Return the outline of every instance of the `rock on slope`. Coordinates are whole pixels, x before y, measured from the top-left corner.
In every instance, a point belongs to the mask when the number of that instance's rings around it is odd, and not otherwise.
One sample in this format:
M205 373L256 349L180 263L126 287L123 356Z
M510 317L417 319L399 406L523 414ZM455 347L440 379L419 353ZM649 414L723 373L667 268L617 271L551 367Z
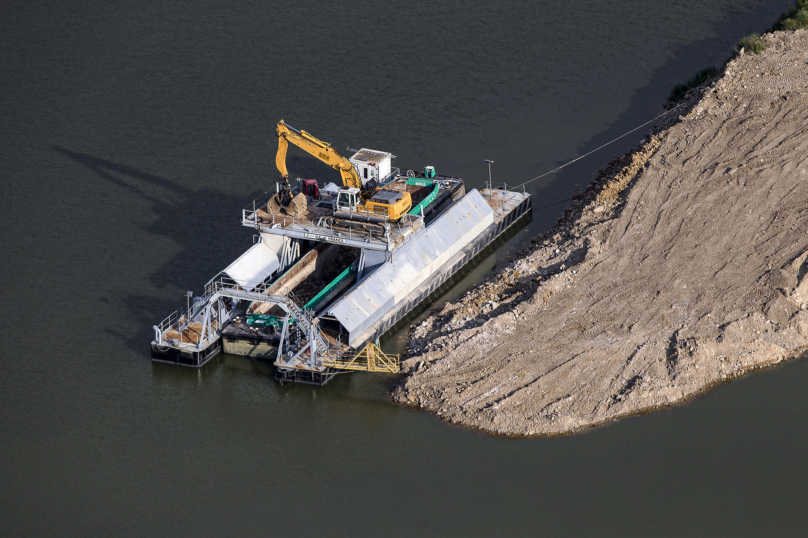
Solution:
M676 403L720 381L795 355L808 346L808 73L808 31L764 35L769 47L760 56L742 55L730 62L721 78L694 95L688 114L653 136L637 151L613 162L594 187L574 202L565 220L524 257L414 328L403 377L391 395L395 400L420 406L456 423L506 435L543 435L570 432L621 416Z

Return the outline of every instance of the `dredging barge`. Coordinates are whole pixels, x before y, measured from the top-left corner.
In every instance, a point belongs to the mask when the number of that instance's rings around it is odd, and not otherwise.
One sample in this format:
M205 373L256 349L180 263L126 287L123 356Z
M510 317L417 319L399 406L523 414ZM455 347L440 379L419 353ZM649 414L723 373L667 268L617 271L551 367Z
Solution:
M388 171L378 182L386 190L409 192L415 206L395 222L373 224L358 220L328 217L337 190L333 184L314 189L312 180L299 180L291 195L309 195L304 210L293 216L272 201L279 196L266 193L241 212L241 224L258 232L258 242L206 284L203 295L189 299L188 308L174 312L155 327L151 350L153 360L195 367L202 366L219 352L273 359L277 381L324 384L341 371L399 372L399 356L385 354L378 348L377 339L531 209L530 194L501 187L466 192L461 178L437 175L430 166L421 174L402 175L389 165L391 154L362 149L350 159L357 171L362 171L362 159L371 154L377 170Z

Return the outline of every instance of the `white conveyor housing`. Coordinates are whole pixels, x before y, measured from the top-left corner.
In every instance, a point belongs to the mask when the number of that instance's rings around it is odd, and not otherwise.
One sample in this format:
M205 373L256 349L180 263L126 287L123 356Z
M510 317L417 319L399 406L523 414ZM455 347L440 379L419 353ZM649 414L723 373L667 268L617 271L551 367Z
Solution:
M299 246L285 237L262 234L261 240L255 244L227 267L224 272L246 291L251 291L269 277L284 269L299 256Z
M339 321L349 335L349 344L353 347L363 344L360 339L363 332L437 271L457 253L472 242L494 223L494 211L475 188L395 252L392 260L382 264L330 308L326 313Z

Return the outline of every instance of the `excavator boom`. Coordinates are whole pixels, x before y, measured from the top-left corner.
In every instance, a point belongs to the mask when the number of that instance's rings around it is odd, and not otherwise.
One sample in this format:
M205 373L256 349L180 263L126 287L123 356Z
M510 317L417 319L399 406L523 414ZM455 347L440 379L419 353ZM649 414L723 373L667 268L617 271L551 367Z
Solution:
M276 155L276 166L283 177L288 180L288 171L286 167L286 155L289 141L295 145L335 169L339 171L344 186L349 187L362 188L362 183L356 170L347 158L343 157L328 143L320 140L305 131L300 131L286 124L282 119L278 124L276 132L278 137L278 151Z
M281 204L288 204L291 197L291 191L288 181L288 171L286 167L286 154L290 142L340 172L344 188L340 190L334 206L334 214L347 213L348 218L363 217L372 220L398 220L411 209L412 201L409 192L396 193L376 188L376 179L370 179L363 185L356 169L348 158L343 157L328 143L320 140L304 131L299 131L281 121L277 124L278 148L276 159L276 165L284 180L285 197L279 198Z

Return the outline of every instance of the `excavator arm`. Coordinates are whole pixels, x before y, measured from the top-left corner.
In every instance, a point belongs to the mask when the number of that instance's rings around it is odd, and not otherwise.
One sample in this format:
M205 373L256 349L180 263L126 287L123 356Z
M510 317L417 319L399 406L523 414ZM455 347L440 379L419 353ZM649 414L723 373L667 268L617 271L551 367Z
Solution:
M349 218L366 218L370 220L398 220L411 209L412 201L409 191L393 195L394 200L386 200L384 196L379 199L373 198L378 194L376 180L371 180L363 185L358 173L350 161L342 156L326 142L320 140L304 131L299 131L281 121L277 124L278 148L276 159L276 165L284 180L285 196L278 195L270 201L277 199L282 206L290 205L291 190L288 180L288 172L285 161L289 143L292 143L331 167L339 171L345 189L340 189L340 194L334 205L334 214L339 216L341 211L346 211ZM345 203L342 205L343 194L346 198Z
M288 171L286 167L286 153L290 142L335 169L339 171L344 186L362 188L362 183L356 170L349 160L339 154L331 145L316 138L305 131L300 131L286 124L282 119L277 126L276 133L278 137L278 149L276 157L276 167L284 179L288 179Z

